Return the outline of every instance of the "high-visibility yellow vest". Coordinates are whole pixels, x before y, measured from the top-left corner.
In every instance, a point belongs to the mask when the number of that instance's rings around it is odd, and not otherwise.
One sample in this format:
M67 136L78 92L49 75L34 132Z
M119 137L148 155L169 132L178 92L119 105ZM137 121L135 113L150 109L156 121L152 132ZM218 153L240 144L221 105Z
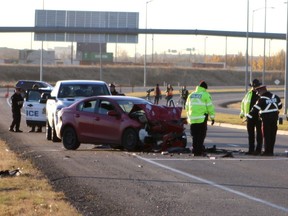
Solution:
M241 108L240 117L246 117L246 116L250 111L251 100L253 93L251 88L250 92L249 90L244 97L241 102Z
M211 95L207 92L205 88L198 86L197 86L195 91L190 94L189 95L186 102L185 109L187 113L187 120L189 124L202 123L203 123L207 115L210 116L210 120L214 120L215 116L215 109L213 104L212 101Z

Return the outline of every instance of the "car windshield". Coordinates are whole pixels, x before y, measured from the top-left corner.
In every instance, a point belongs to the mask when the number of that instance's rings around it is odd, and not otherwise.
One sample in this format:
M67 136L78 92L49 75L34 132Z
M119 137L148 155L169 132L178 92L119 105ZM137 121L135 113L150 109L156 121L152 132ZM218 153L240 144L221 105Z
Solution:
M130 113L130 112L132 109L135 103L136 104L147 104L148 102L147 100L147 103L144 99L143 101L141 100L142 101L132 100L117 100L117 102L121 108L125 113Z
M59 94L59 98L74 97L85 97L101 95L108 95L109 93L108 89L105 85L95 84L63 84L60 88Z

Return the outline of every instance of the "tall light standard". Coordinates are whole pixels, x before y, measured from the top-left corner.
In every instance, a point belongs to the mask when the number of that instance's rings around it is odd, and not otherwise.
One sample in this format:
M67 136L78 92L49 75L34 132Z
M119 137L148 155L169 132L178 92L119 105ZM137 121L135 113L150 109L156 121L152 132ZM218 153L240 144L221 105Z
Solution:
M262 84L265 84L265 78L266 62L266 38L264 38L264 44L263 59L263 67L262 80ZM267 15L266 17L267 11L267 0L265 0L265 6L264 10L265 8L264 23L264 34L266 34L266 19Z
M252 82L252 78L253 64L253 39L252 37L251 46L251 53L250 68L250 83ZM261 7L263 8L258 8L253 10L252 13L252 32L254 32L254 13L260 10L265 9L266 9L266 7ZM265 66L265 49L267 48L264 48L264 58L263 62ZM274 7L267 7L267 8L274 9ZM266 27L266 18L265 19L265 24L264 24ZM264 83L262 79L262 81L263 85ZM265 18L266 16L266 15L265 13ZM266 30L266 29L265 27L265 32ZM264 68L263 72L265 70ZM263 79L265 78L261 78Z
M284 114L288 115L287 114L288 108L288 82L287 84L288 80L288 52L287 54L288 50L288 2L286 2L287 6L287 22L286 26L287 24L286 35L286 50L285 67L285 80L284 97Z
M206 36L204 39L204 64L206 61L206 42L208 41L206 41L208 37Z
M43 38L41 42L41 46L40 61L40 81L44 80L43 79ZM44 11L44 0L42 1L43 9Z
M245 92L249 91L248 90L248 62L249 64L248 57L249 57L248 54L249 37L249 0L247 0L247 19L246 17L247 24L246 39L246 64L245 79Z
M144 87L146 87L146 83L147 69L147 32L145 32L145 47L144 62ZM147 31L147 9L148 3L152 2L154 0L149 0L151 1L146 1L146 5L145 18L145 28Z
M225 38L225 70L227 67L227 35Z

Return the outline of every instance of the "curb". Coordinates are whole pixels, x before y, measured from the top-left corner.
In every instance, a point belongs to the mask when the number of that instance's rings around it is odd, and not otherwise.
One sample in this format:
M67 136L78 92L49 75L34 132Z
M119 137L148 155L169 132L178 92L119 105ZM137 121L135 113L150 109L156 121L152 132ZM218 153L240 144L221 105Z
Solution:
M216 126L230 128L245 130L246 130L246 126L236 125L225 123L215 123L214 126ZM278 130L277 129L277 134L282 135L288 135L288 131Z

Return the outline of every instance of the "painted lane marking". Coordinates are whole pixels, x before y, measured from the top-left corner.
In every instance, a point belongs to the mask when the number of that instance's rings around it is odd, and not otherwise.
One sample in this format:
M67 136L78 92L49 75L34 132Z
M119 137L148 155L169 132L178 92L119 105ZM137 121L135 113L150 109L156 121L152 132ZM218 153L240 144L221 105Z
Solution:
M226 191L254 201L274 208L288 213L288 208L274 204L270 202L257 198L241 192L218 184L212 181L207 180L188 173L181 171L165 165L158 163L153 160L152 160L145 158L142 157L138 155L136 155L136 157L151 164L158 166L171 171L182 175L187 177L198 181L209 185L220 189Z

